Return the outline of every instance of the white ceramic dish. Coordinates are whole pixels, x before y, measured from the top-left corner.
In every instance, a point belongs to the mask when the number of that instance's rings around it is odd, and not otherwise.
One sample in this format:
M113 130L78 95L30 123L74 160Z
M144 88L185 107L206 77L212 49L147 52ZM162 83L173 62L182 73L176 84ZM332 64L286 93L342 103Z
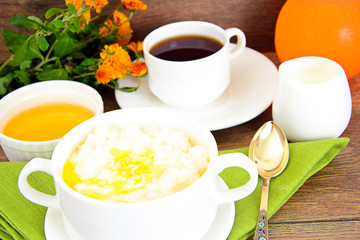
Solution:
M189 109L183 109L171 106L164 103L151 93L148 85L147 78L144 79L143 83L136 92L128 93L115 90L116 101L121 108L146 107L156 107L177 110L194 118L201 122L212 131L226 128L238 125L248 121L259 115L271 105L278 85L278 71L276 66L264 55L250 48L245 48L243 53L231 61L231 81L230 85L223 95L214 102L205 106ZM137 80L133 77L129 77L118 81L121 86L137 86ZM199 94L207 89L205 85L204 88L199 90Z
M214 222L212 224L209 230L200 240L225 240L229 234L232 228L234 220L235 214L235 208L234 203L227 203L225 204L219 205ZM67 235L62 218L62 214L60 208L48 208L45 218L44 228L45 230L45 235L47 240L76 240ZM227 185L223 181L219 181L219 185L224 189L228 189Z
M83 83L65 80L53 80L34 83L22 87L8 94L1 99L0 104L0 130L3 131L7 122L18 114L22 112L40 105L55 103L63 103L74 104L85 107L92 111L96 115L103 114L103 103L101 95L93 88ZM29 161L36 157L50 158L55 147L60 139L45 141L24 141L11 138L0 132L0 142L5 154L9 161L13 162L18 161Z
M216 216L220 204L227 203L232 203L246 197L254 191L258 182L258 172L254 162L242 153L227 153L219 156L215 138L204 125L192 118L171 110L156 108L131 108L111 111L90 119L80 124L67 133L60 141L53 152L51 160L39 158L32 159L20 172L18 182L19 190L24 197L36 204L52 208L59 208L70 224L63 220L66 231L70 236L81 236L84 240L111 239L116 238L121 230L122 239L148 239L161 240L176 239L180 240L187 239L201 239L210 228ZM96 128L109 127L126 127L132 125L145 126L161 126L179 130L187 135L193 144L201 145L207 150L209 163L207 168L199 179L189 186L168 196L149 201L132 203L112 203L89 198L75 191L64 182L62 175L64 164L72 151L84 141L84 137ZM218 174L230 167L239 167L245 170L250 177L246 184L229 190L221 189L216 184L219 180ZM49 195L35 189L28 183L27 179L30 174L38 171L52 174L56 186L57 196ZM135 139L129 144L137 144Z

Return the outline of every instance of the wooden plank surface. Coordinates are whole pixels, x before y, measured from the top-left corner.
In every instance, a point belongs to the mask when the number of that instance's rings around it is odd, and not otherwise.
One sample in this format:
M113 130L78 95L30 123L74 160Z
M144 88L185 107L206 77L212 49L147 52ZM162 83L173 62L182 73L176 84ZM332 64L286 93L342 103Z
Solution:
M330 164L308 180L270 220L270 239L356 239L360 234L360 163L359 159L360 147L360 74L349 80L353 104L352 118L348 127L342 136L350 138L350 143L341 153L336 156ZM161 1L143 0L149 5L149 9L136 15L132 24L135 31L135 38L141 40L153 29L167 23L184 20L201 20L213 22L225 28L232 27L239 27L245 31L248 41L247 46L263 52L278 66L279 62L274 51L273 37L277 14L285 0L233 0L217 1L203 0L195 1L185 0L181 1L173 0ZM220 149L228 149L244 147L248 146L254 133L265 122L272 119L271 112L271 106L264 112L249 122L234 127L213 132ZM61 0L48 1L42 0L18 0L12 1L0 0L1 13L0 18L0 29L7 28L13 29L9 24L10 19L14 14L42 15L51 7L63 7L65 1ZM105 103L105 112L119 108L117 104L112 90L107 89L101 92ZM0 62L5 60L9 56L0 36ZM0 149L0 161L8 161L3 153ZM111 5L116 5L112 0Z
M247 46L262 51L269 51L274 50L274 42L273 44L275 24L278 14L285 0L225 0L221 1L203 0L199 0L195 1L191 0L168 0L164 1L152 0L143 0L148 6L147 10L136 13L131 22L135 33L134 39L141 40L150 32L156 28L165 24L177 21L193 20L208 21L217 24L223 28L236 27L241 28L245 33L247 37ZM12 1L8 0L0 0L0 7L1 11L0 18L0 29L8 29L25 33L23 30L11 26L9 22L12 17L17 14L22 14L41 17L42 18L47 10L53 7L65 8L65 0L55 0L51 1L43 0L16 0ZM4 62L9 57L9 53L6 49L2 36L0 36L0 62ZM99 20L103 20L108 13L121 1L118 0L109 0L109 5L104 8L102 16Z
M357 236L359 236L359 232L353 230L360 227L360 221L335 221L333 222L313 222L291 223L272 223L269 227L269 239L284 240L321 240L319 239L335 240L356 239Z
M305 239L317 239L321 240L330 239L353 239L353 237L360 236L360 163L359 159L360 147L360 74L349 80L350 87L352 94L353 110L350 124L342 136L350 138L349 145L341 152L337 155L329 165L310 178L269 221L270 225L269 231L271 239L292 239L296 240ZM213 132L220 150L237 148L248 147L252 137L258 128L267 121L272 119L271 112L271 106L257 117L243 124L233 127ZM115 100L114 94L113 90L107 89L101 92L105 105L105 111L111 111L119 108ZM274 52L263 53L268 57L278 66L279 62ZM0 151L0 161L8 161L1 149Z

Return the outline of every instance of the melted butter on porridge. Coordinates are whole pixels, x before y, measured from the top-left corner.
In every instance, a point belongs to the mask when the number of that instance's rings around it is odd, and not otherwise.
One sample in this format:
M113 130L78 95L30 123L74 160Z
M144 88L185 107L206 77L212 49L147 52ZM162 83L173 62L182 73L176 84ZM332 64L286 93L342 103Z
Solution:
M89 134L81 145L76 148L66 161L63 170L63 180L73 189L87 196L102 200L118 202L133 202L150 200L166 196L181 190L195 182L206 171L208 164L208 153L206 149L199 145L192 144L190 139L184 132L163 127L148 127L130 126L125 128L98 128Z

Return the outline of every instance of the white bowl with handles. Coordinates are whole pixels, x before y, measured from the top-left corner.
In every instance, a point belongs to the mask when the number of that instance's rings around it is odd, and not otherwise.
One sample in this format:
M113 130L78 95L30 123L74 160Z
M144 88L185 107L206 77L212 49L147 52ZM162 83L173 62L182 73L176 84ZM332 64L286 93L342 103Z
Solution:
M207 232L213 221L219 204L236 201L245 197L254 191L258 181L258 174L255 164L246 156L240 153L234 153L218 156L218 150L216 142L211 132L200 123L184 115L168 110L152 108L133 108L111 111L95 117L80 124L63 137L56 147L51 160L36 158L30 161L23 169L19 178L19 189L24 196L34 203L49 207L57 207L61 209L67 234L75 239L95 240L100 239L154 239L158 240L167 239L199 239ZM92 129L99 126L117 126L122 127L134 124L149 126L154 124L184 131L190 137L192 144L199 144L207 149L209 156L209 164L207 169L199 179L186 188L168 196L149 201L125 203L119 202L111 202L94 199L78 193L67 185L62 178L62 174L64 163L73 150ZM246 184L238 188L227 190L217 189L218 174L224 169L229 167L239 167L244 169L249 173L250 179ZM32 188L27 182L27 176L34 171L41 171L49 173L53 176L57 192L56 196L47 195Z

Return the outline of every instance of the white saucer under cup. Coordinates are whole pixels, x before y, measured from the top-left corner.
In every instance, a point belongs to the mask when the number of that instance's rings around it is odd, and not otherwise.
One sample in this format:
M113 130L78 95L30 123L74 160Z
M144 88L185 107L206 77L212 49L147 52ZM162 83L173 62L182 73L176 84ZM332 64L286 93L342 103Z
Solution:
M115 90L116 101L121 108L148 107L155 107L176 110L188 115L200 121L211 131L223 129L244 123L256 117L268 108L272 103L278 84L278 72L277 68L272 61L262 54L250 48L246 47L242 54L231 60L231 80L230 85L222 95L218 99L211 103L200 107L184 109L168 105L158 99L150 90L148 84L147 76L138 90L134 92L128 93ZM138 86L138 81L135 77L129 76L130 77L118 81L120 87L131 86ZM234 47L233 43L230 47Z

